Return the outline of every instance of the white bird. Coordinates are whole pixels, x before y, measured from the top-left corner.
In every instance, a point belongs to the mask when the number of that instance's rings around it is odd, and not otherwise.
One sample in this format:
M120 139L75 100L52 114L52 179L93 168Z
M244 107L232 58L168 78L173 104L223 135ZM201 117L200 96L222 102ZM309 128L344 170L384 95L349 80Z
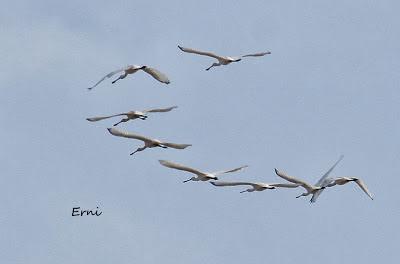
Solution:
M124 79L127 75L136 73L137 71L142 70L144 71L160 82L167 84L171 83L170 82L167 76L159 71L153 68L147 66L129 65L125 67L111 72L98 81L96 84L91 87L87 88L90 90L97 86L100 83L106 79L111 77L118 73L123 72L118 78L111 82L113 84L116 82L121 79Z
M361 179L354 177L339 177L334 179L330 178L326 179L325 182L325 187L332 187L336 185L342 185L346 184L350 182L355 182L368 196L370 198L373 200L373 196L370 192L365 184Z
M213 184L212 185L220 187L231 186L237 186L248 185L252 187L252 188L247 189L240 192L241 193L247 192L262 191L268 189L285 188L295 188L301 185L297 184L291 183L263 183L243 182L230 182L214 181L209 183Z
M343 158L345 156L341 155L339 158L333 165L318 181L315 185L316 186L322 186L326 187L326 186L328 182L325 181L329 178L327 178L329 175L337 165ZM316 202L317 199L322 192L324 190L322 189L316 192L315 192L310 200L311 204L312 203ZM329 184L331 181L332 180L329 180Z
M220 56L210 52L201 51L189 48L185 48L181 46L178 45L178 48L184 52L190 53L207 56L214 58L218 60L218 62L213 63L211 66L206 69L207 71L213 67L217 66L226 65L227 65L233 62L237 62L242 60L242 58L247 57L258 57L263 56L269 54L271 54L271 52L262 52L250 54L248 54L238 57Z
M184 171L192 173L196 175L196 176L190 178L182 182L185 183L191 181L203 181L214 180L218 180L218 175L235 172L247 167L249 167L246 165L236 168L224 171L212 172L204 172L176 163L164 160L159 160L160 164L166 167L170 168Z
M297 198L301 197L302 196L307 196L311 194L313 194L319 190L326 188L324 187L319 187L308 183L304 181L294 177L288 175L283 172L279 171L275 168L275 173L280 177L288 181L293 183L298 184L304 188L308 191L296 197Z
M298 183L307 190L307 192L300 195L295 198L298 198L302 196L306 196L312 194L313 196L311 200L311 201L319 195L326 186L322 184L324 183L323 182L336 166L341 160L342 160L343 156L342 154L337 161L335 163L319 180L315 185L312 185L305 182L296 178L288 176L288 175L275 169L276 174L281 177L291 182Z
M175 108L177 108L177 106L171 106L173 107L151 109L140 111L131 111L117 114L108 116L94 117L85 119L91 122L94 122L118 116L125 116L127 117L122 119L119 122L114 124L113 126L117 126L119 124L123 122L126 122L130 120L138 119L144 120L148 117L145 113L162 112L168 112Z
M164 148L185 149L185 148L193 145L189 144L180 144L165 142L155 139L148 138L143 136L132 133L125 132L118 130L114 128L108 128L108 130L112 135L120 137L124 137L127 138L140 140L144 142L144 146L139 148L130 154L131 155L135 154L137 152L145 150L147 148L159 147Z

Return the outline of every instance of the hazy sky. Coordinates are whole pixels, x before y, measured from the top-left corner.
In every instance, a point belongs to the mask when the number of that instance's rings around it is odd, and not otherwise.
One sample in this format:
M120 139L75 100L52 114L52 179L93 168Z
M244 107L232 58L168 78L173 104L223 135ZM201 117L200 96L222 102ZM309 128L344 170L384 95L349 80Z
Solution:
M400 25L398 1L259 1L95 1L5 1L0 10L0 79L2 86L1 104L0 159L1 176L0 257L3 263L39 264L68 263L171 263L210 264L233 263L397 263L400 256L399 202L400 166L399 115ZM275 167L314 184L342 153L344 157L331 176L355 176L363 179L376 198L373 202L353 183L324 191L316 204L309 205L308 198L294 199L304 189L278 190L240 194L241 188L217 188L205 182L181 183L191 175L160 166L158 159L170 160L208 171L220 170L248 164L249 168L240 172L224 175L221 179L266 182L281 181L272 171ZM114 137L105 130L118 119L89 123L86 117L172 105L180 107L169 113L153 114L145 121L137 120L120 125L120 129L174 142L194 144L189 149L149 149L132 157L128 154L142 144L138 141ZM109 79L90 92L86 89L107 73L128 64L150 65L167 74L172 82L168 85L159 83L144 73L137 73L113 85ZM177 48L177 44L227 55L234 55L269 50L271 55L205 71L214 59L183 53ZM102 216L71 217L72 207L89 209L101 208Z

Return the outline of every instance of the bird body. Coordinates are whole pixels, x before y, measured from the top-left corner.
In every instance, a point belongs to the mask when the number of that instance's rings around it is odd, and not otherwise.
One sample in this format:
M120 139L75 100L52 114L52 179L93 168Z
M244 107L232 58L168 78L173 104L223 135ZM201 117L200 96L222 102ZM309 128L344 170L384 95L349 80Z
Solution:
M303 187L306 191L306 192L296 197L297 198L301 197L302 196L307 196L311 194L313 194L319 190L323 189L326 187L321 187L310 184L300 179L290 176L283 172L279 171L275 168L275 173L280 177L288 181L293 183L298 184Z
M315 185L321 187L321 186L326 187L327 184L330 183L330 180L327 180L329 175L333 170L339 163L343 158L345 156L341 155L339 158L328 170L318 181ZM313 194L311 199L310 200L311 204L312 203L316 202L317 198L320 196L323 191L323 189L321 189L314 193Z
M238 62L242 60L242 58L247 57L258 57L263 56L267 54L271 54L271 52L262 52L251 54L244 55L239 57L221 56L211 52L197 50L189 48L186 48L178 45L178 47L181 51L194 54L206 56L214 58L218 60L218 62L213 63L210 67L206 68L207 71L214 67L223 65L227 65L233 62Z
M144 146L138 149L130 154L131 155L135 154L137 152L145 150L147 148L152 148L156 147L167 148L184 149L187 147L191 146L191 144L181 144L166 142L156 139L149 138L147 137L132 133L130 133L118 130L114 128L108 128L108 130L112 135L120 137L123 137L127 138L140 140L144 142Z
M129 65L125 67L111 72L98 81L96 84L88 88L88 90L91 90L103 81L108 78L110 78L116 74L119 73L123 72L118 78L111 82L113 84L116 82L121 79L123 79L128 76L127 75L136 73L140 70L142 70L150 75L157 80L162 83L169 84L170 82L167 76L156 69L147 66Z
M212 185L220 187L231 186L245 186L247 185L253 187L239 192L242 193L246 192L263 191L268 189L285 188L295 188L299 186L299 184L293 184L295 183L290 184L282 183L263 183L243 182L230 182L214 181L209 183L213 184Z
M350 182L355 182L363 191L369 198L373 200L373 196L371 193L368 189L366 185L361 179L354 177L337 177L339 178L331 179L330 178L330 183L325 186L328 187L332 187L336 185L342 185L346 184Z
M127 116L117 123L116 123L112 126L116 126L119 124L123 122L128 122L126 121L137 119L146 120L148 116L147 117L146 113L159 112L168 112L175 108L177 108L177 106L171 106L173 107L163 108L151 109L147 110L137 111L131 111L108 116L104 116L88 118L86 120L93 122L94 122L118 116L123 116L123 115Z
M235 172L247 167L249 167L247 165L232 169L223 171L213 172L203 172L193 168L173 162L168 161L164 160L159 160L160 164L166 167L183 171L189 172L195 174L196 176L190 178L190 179L183 181L185 183L189 181L203 181L214 180L218 180L217 176L222 174Z

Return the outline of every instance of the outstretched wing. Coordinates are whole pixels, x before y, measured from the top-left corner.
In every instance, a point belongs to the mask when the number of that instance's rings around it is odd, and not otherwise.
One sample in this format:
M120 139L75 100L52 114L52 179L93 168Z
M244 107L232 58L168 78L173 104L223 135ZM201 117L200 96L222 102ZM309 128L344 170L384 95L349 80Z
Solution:
M114 117L119 116L127 115L127 113L119 113L121 114L117 114L108 116L94 117L88 118L85 120L91 121L89 122L94 122L99 121L105 119Z
M206 174L202 172L192 168L176 163L165 160L159 160L160 164L166 167L179 170L185 171L198 175L204 175Z
M300 186L300 184L292 183L271 183L273 184L268 184L269 186L283 188L296 188Z
M249 185L254 186L259 184L248 182L233 182L217 181L213 181L209 183L213 184L212 185L220 187L231 186L236 186Z
M190 144L181 144L166 142L161 142L161 145L163 145L167 147L178 149L184 149L190 146L193 146Z
M271 52L267 51L269 52L262 52L250 54L247 54L240 57L259 57L269 54L271 54Z
M343 159L344 155L341 155L339 158L331 168L323 175L315 185L316 186L322 186L322 185L324 181L336 166L339 162Z
M142 70L144 71L160 82L167 84L171 83L170 82L170 81L166 75L157 70L153 68L145 66Z
M172 110L173 109L178 108L178 106L171 106L173 107L163 108L159 108L144 110L143 112L147 113L156 112L168 112Z
M300 179L290 176L283 172L279 171L275 168L275 173L280 177L290 182L298 184L305 188L305 189L309 191L313 189L313 186L312 186L306 182Z
M120 72L124 71L125 69L126 68L123 68L116 70L112 72L111 72L98 81L96 84L91 87L88 87L88 90L90 90L97 86L99 84L106 79L111 77Z
M215 172L211 173L212 174L215 176L227 173L235 172L243 169L244 168L248 167L248 165L246 165L236 168L228 170Z
M212 57L218 59L224 59L224 57L216 55L216 54L209 52L201 51L189 48L185 48L181 46L178 45L178 48L184 52L196 54L201 55Z
M307 184L306 182L297 178L290 176L283 172L278 170L275 167L275 173L280 177L290 182L303 185L304 184L308 185Z
M110 133L111 134L115 136L134 139L140 140L146 142L154 142L154 140L150 138L145 137L137 134L125 132L126 131L121 131L117 129L113 128L107 128Z
M373 196L372 195L363 181L359 179L358 179L355 181L362 190L373 200Z

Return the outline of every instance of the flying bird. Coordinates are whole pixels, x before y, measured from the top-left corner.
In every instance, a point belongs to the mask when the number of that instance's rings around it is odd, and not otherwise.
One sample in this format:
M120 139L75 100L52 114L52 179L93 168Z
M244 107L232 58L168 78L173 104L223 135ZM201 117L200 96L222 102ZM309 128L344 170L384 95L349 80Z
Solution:
M176 163L164 160L159 160L160 164L166 167L170 168L184 171L192 173L196 175L182 182L185 183L191 181L199 181L218 180L218 175L235 172L243 169L244 168L248 167L247 165L232 169L223 171L213 172L204 172Z
M263 183L243 182L228 182L216 181L212 181L211 184L215 186L221 187L230 186L243 186L243 185L247 186L251 186L252 188L247 189L240 192L241 193L247 192L262 191L269 189L284 188L295 188L301 185L297 184L291 183Z
M327 178L325 181L325 187L332 187L336 185L342 185L346 184L350 182L355 182L364 192L369 198L373 200L373 196L368 189L366 185L361 179L354 177L338 177L338 178L331 179L333 178Z
M127 75L136 73L137 71L142 70L147 73L160 82L167 84L171 83L170 82L167 76L156 69L147 66L129 65L125 67L111 72L98 81L96 84L91 87L88 88L88 90L91 90L103 81L108 78L110 78L116 74L119 73L123 72L118 78L111 82L113 84L116 82L121 79L124 79Z
M189 48L186 48L178 45L178 47L181 51L195 54L202 55L214 58L218 60L218 62L213 63L210 67L206 68L207 71L214 67L223 65L227 65L233 62L238 62L242 60L242 58L249 57L260 57L269 54L271 54L271 52L262 52L250 54L243 55L239 57L220 56L216 54L211 52L201 51Z
M145 113L162 112L168 112L175 108L177 108L177 106L171 106L173 107L151 109L140 111L131 111L108 116L94 117L85 119L91 122L94 122L102 120L109 118L120 116L126 116L126 118L120 119L122 120L112 126L116 126L122 122L126 122L130 120L139 119L144 120L148 117Z
M343 158L345 156L341 155L339 158L329 170L321 177L315 185L316 186L322 186L326 187L327 184L331 182L331 180L328 180L329 182L325 181L330 178L328 178L329 175L338 164ZM319 190L313 194L311 199L310 200L311 203L315 203L320 194L322 193L323 189Z
M147 148L159 147L164 148L184 149L193 145L189 144L180 144L165 142L161 141L157 139L153 139L136 134L121 131L114 128L108 128L108 130L111 134L115 136L127 138L140 140L144 142L144 146L139 148L130 154L131 155L135 154L137 152L145 150Z
M283 172L279 171L275 168L275 173L280 177L288 181L293 183L298 184L303 187L306 191L306 192L296 197L297 198L301 197L302 196L309 196L307 195L313 194L319 190L326 188L321 186L321 187L310 184L300 179L290 176Z

